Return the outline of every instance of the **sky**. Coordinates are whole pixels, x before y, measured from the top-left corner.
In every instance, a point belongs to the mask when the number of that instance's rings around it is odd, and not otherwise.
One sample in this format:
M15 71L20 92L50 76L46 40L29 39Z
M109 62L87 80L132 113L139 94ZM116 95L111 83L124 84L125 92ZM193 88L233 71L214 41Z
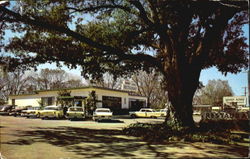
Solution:
M241 72L237 74L234 74L228 73L227 76L222 75L215 67L211 67L213 68L206 69L202 71L200 77L200 81L205 85L207 84L209 80L214 80L212 79L218 80L216 79L226 80L228 81L234 93L234 95L239 96L244 95L244 88L242 87L248 87L247 72L249 70L244 70ZM61 69L65 70L65 71L75 75L81 76L80 70L81 71L79 66L77 69L71 69L71 70L65 66L64 65ZM43 68L57 68L56 64L43 64L39 66L38 69L39 70ZM247 41L249 45L249 25L246 25L244 28L244 33L248 40ZM13 37L13 35L11 32L7 32L7 34L9 37Z

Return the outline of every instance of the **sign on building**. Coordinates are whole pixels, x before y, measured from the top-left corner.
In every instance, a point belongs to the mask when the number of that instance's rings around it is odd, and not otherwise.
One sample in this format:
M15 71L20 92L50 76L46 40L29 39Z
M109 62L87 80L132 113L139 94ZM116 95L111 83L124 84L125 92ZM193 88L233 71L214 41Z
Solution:
M121 86L121 89L127 91L131 91L136 92L137 91L137 87L135 83L131 81L127 80L124 80Z
M245 107L247 104L247 97L245 96L225 96L227 97L223 97L223 103L224 107L226 105L232 106Z

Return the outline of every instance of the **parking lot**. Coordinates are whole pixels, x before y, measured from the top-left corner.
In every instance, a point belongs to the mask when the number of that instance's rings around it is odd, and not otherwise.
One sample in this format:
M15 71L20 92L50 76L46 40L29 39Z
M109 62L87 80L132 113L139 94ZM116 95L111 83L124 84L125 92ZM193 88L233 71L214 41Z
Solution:
M173 143L163 143L159 144L146 142L136 137L123 135L121 130L129 124L139 122L161 123L165 119L143 119L117 118L109 122L79 121L29 119L20 117L6 116L0 116L1 126L1 155L8 159L63 159L98 158L178 158L195 156L198 157L222 158L246 156L247 149L242 147L236 146L219 145L206 143L187 143L183 142Z

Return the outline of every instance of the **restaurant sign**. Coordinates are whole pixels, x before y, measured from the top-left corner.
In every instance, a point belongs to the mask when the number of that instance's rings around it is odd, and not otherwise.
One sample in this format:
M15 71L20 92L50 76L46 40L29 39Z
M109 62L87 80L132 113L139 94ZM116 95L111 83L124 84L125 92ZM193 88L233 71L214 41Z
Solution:
M203 112L202 115L202 120L249 120L249 113L247 112Z

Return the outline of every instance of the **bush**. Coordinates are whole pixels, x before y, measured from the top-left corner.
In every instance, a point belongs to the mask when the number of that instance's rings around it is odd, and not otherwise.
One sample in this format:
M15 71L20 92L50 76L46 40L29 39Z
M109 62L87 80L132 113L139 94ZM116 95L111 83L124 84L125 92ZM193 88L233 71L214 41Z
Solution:
M211 131L209 130L216 131L220 131L220 132L233 130L237 130L250 132L249 121L245 120L220 120L216 121L210 120L212 121L204 121L199 124L200 125L199 128L200 131Z
M156 142L179 141L202 142L208 142L220 144L225 143L231 143L244 140L243 139L243 137L239 135L233 134L229 131L233 129L232 128L228 122L205 122L201 123L201 126L196 128L197 129L190 129L180 128L176 129L171 123L158 124L138 123L132 124L122 130L127 135L135 136L140 137L145 140L151 142ZM245 122L239 122L246 127Z

